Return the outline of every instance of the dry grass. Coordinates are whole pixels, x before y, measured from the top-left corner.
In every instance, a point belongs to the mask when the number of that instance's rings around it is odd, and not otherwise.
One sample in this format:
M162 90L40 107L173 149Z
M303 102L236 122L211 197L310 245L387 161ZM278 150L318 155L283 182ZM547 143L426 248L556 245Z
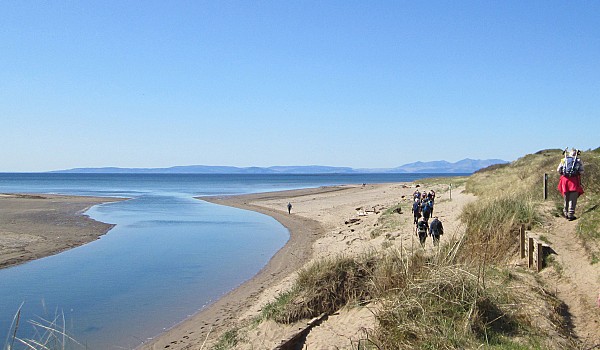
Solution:
M28 320L27 323L33 327L33 336L29 337L20 336L19 333L21 326L21 310L23 305L22 303L17 312L9 329L9 334L4 345L3 350L16 350L20 349L41 350L54 350L77 349L82 349L86 348L67 333L65 317L63 313L56 312L52 319L39 318L35 320Z
M323 313L331 314L349 303L360 303L370 298L369 277L373 272L376 259L374 255L365 255L357 259L343 256L325 259L315 262L308 267L300 271L294 286L290 291L281 294L276 301L263 308L263 318L271 319L283 323L290 323L302 319L315 317Z
M559 300L541 287L536 281L524 282L532 275L504 268L506 259L515 255L518 229L524 223L529 229L543 222L545 214L539 209L542 199L542 181L544 173L548 174L550 200L560 203L560 196L555 189L559 180L555 169L561 157L561 150L547 150L526 156L510 164L485 169L466 179L466 190L478 196L478 200L464 208L461 218L467 227L465 236L458 240L445 243L437 253L432 255L412 254L389 248L382 252L356 257L336 257L317 262L301 272L294 287L263 309L263 316L283 323L316 316L324 312L330 314L349 304L354 305L375 301L381 306L376 314L378 325L369 335L367 348L386 349L454 349L477 348L520 349L565 349L577 346L577 341L571 338L568 319ZM586 166L587 185L588 197L582 204L585 208L580 223L581 230L585 230L589 236L596 232L600 221L600 210L596 200L600 195L596 187L600 186L600 150L581 154ZM381 235L394 228L389 213L382 216Z
M466 261L480 261L484 259L493 262L500 262L514 255L518 245L518 238L519 227L523 224L530 228L540 221L535 203L530 198L513 195L488 198L482 198L466 206L461 215L461 220L467 225L466 236L466 248L461 255Z

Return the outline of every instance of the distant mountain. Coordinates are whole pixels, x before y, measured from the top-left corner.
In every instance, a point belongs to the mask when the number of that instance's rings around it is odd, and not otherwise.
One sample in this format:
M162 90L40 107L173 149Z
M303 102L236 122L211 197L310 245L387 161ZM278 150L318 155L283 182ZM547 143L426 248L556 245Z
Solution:
M385 172L392 173L472 173L480 169L496 164L504 164L509 162L498 159L475 160L467 158L454 163L443 161L420 162L410 163L391 169Z
M496 159L481 160L466 159L453 163L442 161L420 162L406 164L395 168L387 169L354 169L349 167L311 166L288 166L254 167L212 166L201 165L181 166L177 166L166 168L122 168L114 167L92 168L77 168L65 170L53 171L53 173L116 173L121 174L125 173L150 174L340 174L373 173L449 173L453 174L460 173L471 173L491 165L508 163L507 161Z
M151 174L320 174L343 173L357 173L354 169L347 167L313 166L284 166L262 167L247 167L217 166L194 165L190 166L177 166L166 168L121 168L113 167L91 168L77 168L65 170L51 171L54 173L116 173L120 174L124 173Z

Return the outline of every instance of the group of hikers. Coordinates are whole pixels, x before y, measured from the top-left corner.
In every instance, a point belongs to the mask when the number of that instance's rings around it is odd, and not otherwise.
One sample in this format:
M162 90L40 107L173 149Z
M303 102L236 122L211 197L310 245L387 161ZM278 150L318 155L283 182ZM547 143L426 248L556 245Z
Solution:
M439 243L440 237L443 233L443 227L442 223L437 216L434 216L430 224L429 219L433 216L435 197L435 191L431 190L428 192L424 191L421 193L418 188L417 188L413 194L413 205L411 210L413 214L416 234L419 238L421 245L424 246L428 234L432 237L433 243L436 247Z

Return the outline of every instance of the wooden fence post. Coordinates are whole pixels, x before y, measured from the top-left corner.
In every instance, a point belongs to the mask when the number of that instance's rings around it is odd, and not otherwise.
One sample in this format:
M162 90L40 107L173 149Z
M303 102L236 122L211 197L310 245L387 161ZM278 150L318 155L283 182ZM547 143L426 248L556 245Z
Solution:
M534 241L532 237L529 237L528 240L528 268L530 268L533 266L534 248Z
M537 272L540 272L542 270L543 260L543 248L542 243L536 242L536 266Z
M548 189L547 185L548 179L548 174L546 173L544 173L543 184L543 199L546 200L547 200L548 194Z
M520 257L521 259L525 258L525 253L526 249L525 244L525 226L523 225L521 225L520 230Z

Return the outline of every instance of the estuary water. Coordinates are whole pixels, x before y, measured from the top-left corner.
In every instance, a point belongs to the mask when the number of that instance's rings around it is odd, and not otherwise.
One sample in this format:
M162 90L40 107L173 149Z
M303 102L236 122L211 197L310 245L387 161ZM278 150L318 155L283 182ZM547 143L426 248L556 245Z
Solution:
M131 198L125 201L98 205L85 212L93 219L116 225L110 232L94 242L48 257L0 270L0 346L5 344L15 314L22 304L18 336L36 338L35 329L27 320L53 320L57 315L71 336L90 349L116 349L131 348L175 325L233 289L256 274L289 239L288 231L275 220L262 214L212 204L193 197L211 195L229 195L357 183L403 182L431 176L445 176L438 174L338 174L316 175L248 175L168 174L79 174L22 173L18 174L0 174L0 193L46 193Z

